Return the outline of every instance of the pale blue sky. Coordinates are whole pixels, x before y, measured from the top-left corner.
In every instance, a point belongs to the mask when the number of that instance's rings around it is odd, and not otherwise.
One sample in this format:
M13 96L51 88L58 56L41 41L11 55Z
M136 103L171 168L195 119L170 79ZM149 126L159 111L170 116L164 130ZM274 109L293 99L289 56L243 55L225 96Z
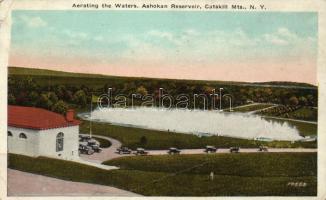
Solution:
M173 65L175 69L189 65L212 69L216 63L228 64L238 70L236 64L246 62L250 65L267 61L269 66L287 62L282 67L297 65L301 65L307 68L308 63L312 63L310 67L315 68L315 64L310 62L316 60L317 48L317 13L290 12L199 12L139 11L13 11L12 16L13 23L12 30L12 40L11 63L15 65L31 65L35 67L45 67L44 65L66 66L70 65L80 66L80 59L86 65L90 65L115 68L110 72L116 72L119 65L129 69L133 66L138 68L142 66L162 68ZM28 60L21 58L23 55L28 56ZM62 62L57 62L59 57Z

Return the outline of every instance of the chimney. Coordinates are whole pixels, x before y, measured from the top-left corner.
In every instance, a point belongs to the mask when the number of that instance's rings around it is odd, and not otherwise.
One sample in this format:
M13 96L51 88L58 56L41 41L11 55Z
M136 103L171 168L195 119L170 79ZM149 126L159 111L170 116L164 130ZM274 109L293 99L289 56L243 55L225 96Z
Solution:
M68 122L73 122L74 120L74 110L73 109L69 109L68 111L67 109L66 116L67 117L65 117Z

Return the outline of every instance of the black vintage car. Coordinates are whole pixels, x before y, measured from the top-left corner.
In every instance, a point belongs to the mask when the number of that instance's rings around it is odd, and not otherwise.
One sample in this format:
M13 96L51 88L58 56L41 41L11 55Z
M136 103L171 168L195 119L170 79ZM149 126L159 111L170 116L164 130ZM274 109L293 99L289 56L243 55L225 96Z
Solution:
M259 146L258 152L259 151L263 152L261 151L263 151L267 152L268 150L269 149L265 146Z
M231 153L239 153L240 148L238 147L231 147L230 150Z
M87 141L87 146L90 146L94 151L95 152L100 153L102 150L100 147L99 143L95 140L93 139Z
M132 150L127 147L122 147L117 149L117 153L122 154L131 154Z
M173 147L169 148L168 153L169 154L171 155L176 154L180 154L181 150L180 150L176 148Z
M94 150L90 147L84 144L79 144L79 153L81 154L85 154L90 155L94 153Z
M79 135L79 142L86 142L92 139L90 136Z
M144 150L146 149L141 148L137 148L135 152L136 155L147 155L148 153L148 152Z
M215 153L217 150L217 148L213 146L206 146L204 152L209 153Z

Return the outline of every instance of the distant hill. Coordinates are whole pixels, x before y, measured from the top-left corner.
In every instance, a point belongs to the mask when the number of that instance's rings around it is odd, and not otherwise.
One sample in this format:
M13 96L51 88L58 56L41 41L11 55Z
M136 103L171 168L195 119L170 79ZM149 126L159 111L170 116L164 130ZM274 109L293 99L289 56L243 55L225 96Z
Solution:
M291 88L314 89L318 88L314 85L306 83L290 82L271 81L269 82L247 82L225 81L221 81L199 80L173 79L148 78L146 77L132 77L114 76L99 74L94 74L78 73L59 71L44 69L31 68L15 67L8 67L8 74L16 76L38 76L61 77L87 78L96 79L107 79L107 78L120 80L125 79L136 80L134 79L153 80L169 80L179 82L190 81L193 83L213 83L227 85L240 85L244 86L267 87L272 87Z
M61 76L68 77L88 77L101 78L110 77L108 76L98 74L94 74L76 73L68 72L51 70L45 69L30 68L16 67L8 67L8 71L9 75L23 75L42 76L58 76L63 77Z

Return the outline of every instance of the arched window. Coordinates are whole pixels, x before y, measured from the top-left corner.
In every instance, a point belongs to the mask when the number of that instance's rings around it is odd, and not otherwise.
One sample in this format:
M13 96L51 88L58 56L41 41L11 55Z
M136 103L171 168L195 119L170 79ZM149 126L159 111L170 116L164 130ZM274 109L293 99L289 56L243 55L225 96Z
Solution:
M11 136L12 138L13 135L11 131L8 131L8 136Z
M25 133L20 133L19 136L19 138L26 139L27 139L27 137Z
M57 134L56 139L56 152L63 151L64 139L64 134L61 132Z

